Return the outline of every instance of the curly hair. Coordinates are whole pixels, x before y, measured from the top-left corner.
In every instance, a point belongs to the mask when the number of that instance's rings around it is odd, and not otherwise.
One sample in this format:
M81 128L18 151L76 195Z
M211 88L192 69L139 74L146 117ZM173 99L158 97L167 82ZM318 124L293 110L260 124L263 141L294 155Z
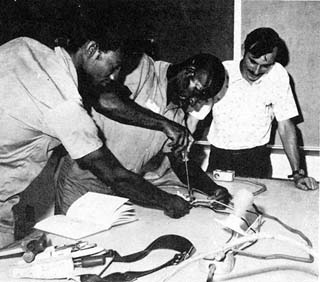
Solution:
M188 69L194 69L194 71L199 73L204 72L208 73L208 76L211 81L210 90L205 93L207 93L205 98L213 98L221 89L224 83L225 79L225 70L223 65L220 59L212 54L204 53L200 53L188 59L184 62Z

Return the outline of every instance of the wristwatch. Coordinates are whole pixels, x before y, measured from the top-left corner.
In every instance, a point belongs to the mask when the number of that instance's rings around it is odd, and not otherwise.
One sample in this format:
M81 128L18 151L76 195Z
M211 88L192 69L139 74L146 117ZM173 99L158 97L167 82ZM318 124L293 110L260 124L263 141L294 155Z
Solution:
M294 170L291 175L288 175L288 178L293 178L295 182L296 181L299 180L301 178L306 177L306 174L304 170L302 169L297 169L299 170Z

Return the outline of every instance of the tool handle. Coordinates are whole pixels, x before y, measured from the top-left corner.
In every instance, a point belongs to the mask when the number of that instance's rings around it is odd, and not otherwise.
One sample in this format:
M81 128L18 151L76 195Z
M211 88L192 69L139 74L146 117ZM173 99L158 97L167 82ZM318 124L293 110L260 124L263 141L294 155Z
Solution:
M80 267L84 268L97 266L102 265L104 265L106 261L105 255L99 255L97 256L91 256L80 258L74 260L74 266L76 267Z
M27 249L23 255L23 258L25 262L30 263L35 259L36 255L42 252L46 249L47 245L47 239L45 233L43 233L41 237L38 239L32 240L26 244L25 248Z

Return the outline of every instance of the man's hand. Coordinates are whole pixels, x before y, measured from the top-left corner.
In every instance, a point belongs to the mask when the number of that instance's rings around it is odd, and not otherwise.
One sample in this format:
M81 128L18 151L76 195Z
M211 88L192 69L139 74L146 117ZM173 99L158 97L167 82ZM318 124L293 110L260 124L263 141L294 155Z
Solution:
M165 202L163 207L164 211L164 213L170 217L175 218L179 218L189 213L191 207L190 203L185 200L181 197L179 196L170 194L170 195Z
M226 205L228 205L232 197L229 193L227 189L221 186L217 185L217 187L210 196L209 199L215 200L220 202ZM225 206L218 203L214 203L213 206L216 209L223 209L227 208Z
M307 191L308 190L315 190L319 188L319 185L314 178L305 176L302 176L302 177L295 179L294 180L296 187L299 189Z
M163 131L171 141L168 145L172 150L175 155L179 155L180 152L187 150L187 148L191 145L194 140L193 138L186 127L182 126L179 124L168 120L168 121L165 126Z

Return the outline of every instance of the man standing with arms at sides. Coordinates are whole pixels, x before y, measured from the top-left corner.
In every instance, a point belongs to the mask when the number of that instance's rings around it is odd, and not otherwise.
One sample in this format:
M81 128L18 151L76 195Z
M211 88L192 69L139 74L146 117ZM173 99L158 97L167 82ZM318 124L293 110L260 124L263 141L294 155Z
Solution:
M286 70L276 60L281 40L278 34L271 28L261 27L248 34L244 43L244 55L241 61L225 61L224 65L228 74L228 85L223 90L224 98L212 108L213 118L208 135L208 140L212 144L211 149L208 171L216 169L229 170L234 170L237 176L264 178L268 177L268 172L270 160L267 145L270 139L272 120L276 118L278 125L278 131L286 154L292 169L292 177L298 189L313 190L318 188L316 181L311 177L307 177L305 171L301 168L295 126L290 119L298 115L297 109L289 82L289 76Z

